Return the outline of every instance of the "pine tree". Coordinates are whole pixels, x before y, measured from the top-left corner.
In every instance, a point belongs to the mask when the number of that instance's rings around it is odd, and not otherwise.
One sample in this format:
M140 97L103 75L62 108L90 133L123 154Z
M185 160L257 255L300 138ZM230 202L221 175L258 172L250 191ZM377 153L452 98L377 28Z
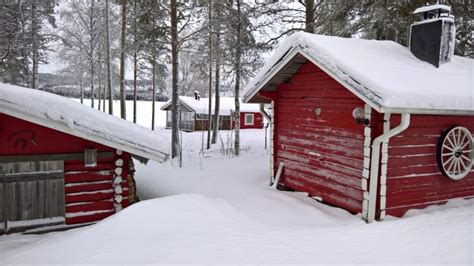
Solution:
M34 0L30 1L4 1L0 6L0 80L18 85L30 86L37 89L38 67L40 63L47 63L47 57L46 52L49 48L52 37L46 29L46 24L56 27L55 23L54 12L54 0Z

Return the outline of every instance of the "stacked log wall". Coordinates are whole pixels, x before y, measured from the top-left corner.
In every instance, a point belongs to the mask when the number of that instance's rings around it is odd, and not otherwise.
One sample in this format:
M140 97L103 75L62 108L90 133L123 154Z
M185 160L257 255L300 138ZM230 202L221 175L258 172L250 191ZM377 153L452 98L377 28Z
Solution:
M129 181L131 155L106 146L63 133L46 127L0 113L0 156L40 155L63 154L83 154L85 149L93 147L99 153L111 155L104 158L99 158L95 167L86 167L83 160L64 160L65 201L65 216L66 224L77 224L94 222L107 217L127 206L129 202L128 192L129 188Z

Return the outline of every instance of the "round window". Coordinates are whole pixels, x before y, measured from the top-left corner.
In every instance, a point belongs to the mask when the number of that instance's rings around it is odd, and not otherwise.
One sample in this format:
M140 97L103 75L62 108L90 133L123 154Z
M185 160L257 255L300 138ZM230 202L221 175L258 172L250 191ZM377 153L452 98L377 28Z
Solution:
M471 134L467 128L461 126L457 126L449 129L444 132L440 139L438 146L437 158L439 167L442 173L453 180L459 180L465 177L471 170L473 163L473 139Z

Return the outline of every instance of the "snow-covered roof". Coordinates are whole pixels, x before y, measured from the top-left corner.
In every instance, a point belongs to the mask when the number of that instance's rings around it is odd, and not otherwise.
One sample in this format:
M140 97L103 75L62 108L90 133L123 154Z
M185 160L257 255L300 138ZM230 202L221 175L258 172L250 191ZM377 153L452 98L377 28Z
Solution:
M451 10L451 7L446 5L440 4L436 4L434 5L430 5L421 7L416 9L413 13L413 14L417 14L421 13L428 12L435 10L442 10L448 12L452 11Z
M209 98L200 98L200 100L197 100L193 97L183 96L179 96L180 103L187 107L191 110L199 114L208 114L208 110ZM230 115L235 109L235 101L234 97L220 97L220 106L219 111L220 115ZM240 112L259 112L259 105L257 104L242 103L241 100L240 108ZM161 106L161 110L165 110L171 107L171 100L170 100ZM213 113L215 108L214 104L215 99L212 99L212 106L211 110Z
M303 63L309 60L379 112L431 114L467 114L474 115L474 60L454 55L450 63L443 64L438 68L416 58L406 47L391 41L382 41L344 38L318 35L300 32L293 34L282 44L272 57L243 91L244 102L268 102L268 100L258 95L258 91L275 91L278 84L289 79Z
M0 112L12 116L85 139L128 152L134 155L162 162L166 160L168 155L165 151L169 146L167 141L161 136L151 130L76 102L70 99L50 93L32 89L0 83Z

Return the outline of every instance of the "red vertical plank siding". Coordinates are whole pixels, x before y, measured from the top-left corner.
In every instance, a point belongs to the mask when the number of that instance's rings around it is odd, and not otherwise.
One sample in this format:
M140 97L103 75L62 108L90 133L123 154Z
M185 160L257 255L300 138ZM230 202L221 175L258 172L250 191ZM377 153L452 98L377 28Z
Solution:
M409 128L400 134L390 139L389 143L387 177L387 203L386 210L387 214L395 216L402 216L408 209L425 207L430 205L443 203L450 199L470 197L474 197L474 169L462 180L455 181L443 175L438 168L436 156L437 145L441 134L447 129L454 126L464 126L474 133L474 116L446 116L412 115ZM400 123L400 115L392 115L391 122L391 129Z
M88 223L97 221L115 213L113 183L116 159L122 158L124 162L121 185L123 189L122 195L124 199L121 203L122 208L128 206L128 186L127 175L129 171L128 162L131 158L130 154L124 152L118 156L115 149L70 135L39 125L0 113L0 156L11 155L30 155L72 153L83 153L86 148L93 147L100 152L113 152L113 157L105 159L100 159L95 167L85 167L84 161L64 161L65 204L66 224Z
M312 63L306 63L298 71L289 82L280 84L277 90L278 96L275 102L275 171L281 161L285 164L281 180L282 184L295 190L308 192L310 195L320 197L324 201L357 213L362 211L363 193L361 187L361 182L363 166L364 134L364 125L356 123L351 113L355 107L364 107L364 102L359 99ZM321 114L318 118L315 112L315 108L321 108Z

